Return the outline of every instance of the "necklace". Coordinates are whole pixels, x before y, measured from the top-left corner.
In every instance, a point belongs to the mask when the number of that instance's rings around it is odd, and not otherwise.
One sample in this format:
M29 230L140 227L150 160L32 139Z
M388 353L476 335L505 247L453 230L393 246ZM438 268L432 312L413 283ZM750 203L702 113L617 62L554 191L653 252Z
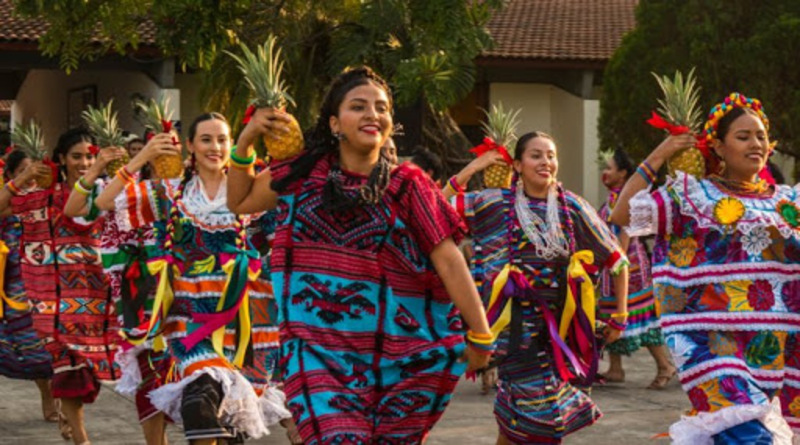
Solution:
M529 241L535 248L537 256L549 260L560 256L565 257L569 255L569 249L567 241L562 231L559 216L557 187L553 186L548 189L546 217L548 222L543 221L541 217L531 210L529 200L524 191L524 187L517 187L514 206L519 224Z
M743 195L762 195L770 191L770 184L766 181L760 178L754 182L741 181L724 178L718 175L711 175L709 179L731 192Z

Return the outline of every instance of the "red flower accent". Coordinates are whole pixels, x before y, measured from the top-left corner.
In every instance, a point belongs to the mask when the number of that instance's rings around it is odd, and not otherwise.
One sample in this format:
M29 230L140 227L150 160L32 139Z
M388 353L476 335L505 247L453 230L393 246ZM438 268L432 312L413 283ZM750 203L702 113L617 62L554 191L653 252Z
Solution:
M771 284L765 280L755 280L748 288L747 298L750 306L759 311L765 311L770 309L774 303L774 296Z
M172 130L173 126L171 121L166 120L162 120L162 126L163 132L168 133Z
M700 387L696 387L691 389L688 393L689 398L692 405L697 411L710 411L710 406L708 402L708 398L704 391Z
M155 135L156 134L152 131L147 131L145 134L145 139L148 143Z
M14 149L14 145L9 145L9 146L5 148L5 155L7 155L11 153Z
M88 148L89 152L94 156L97 156L101 148L95 145L90 145Z

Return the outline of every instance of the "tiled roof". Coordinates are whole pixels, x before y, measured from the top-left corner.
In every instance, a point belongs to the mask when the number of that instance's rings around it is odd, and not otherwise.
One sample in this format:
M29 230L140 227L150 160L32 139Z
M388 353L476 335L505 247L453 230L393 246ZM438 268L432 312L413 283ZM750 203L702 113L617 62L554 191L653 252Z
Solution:
M0 100L0 113L5 113L10 112L13 101L11 100Z
M488 27L495 43L494 47L482 54L483 58L529 59L591 61L607 61L621 41L623 35L635 26L635 10L638 0L510 0L504 9L498 12L489 22Z
M38 43L39 38L47 31L48 23L41 19L28 19L13 15L14 8L12 0L0 0L0 42L23 43ZM143 45L153 45L155 42L155 27L153 23L148 20L139 25L139 31L141 38L140 43Z

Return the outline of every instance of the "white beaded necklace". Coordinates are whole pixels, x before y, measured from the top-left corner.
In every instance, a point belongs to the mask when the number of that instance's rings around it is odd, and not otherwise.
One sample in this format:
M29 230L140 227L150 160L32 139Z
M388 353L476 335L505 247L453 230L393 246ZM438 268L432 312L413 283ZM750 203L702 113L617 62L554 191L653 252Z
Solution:
M524 191L523 185L519 184L516 191L515 209L520 226L531 244L535 247L537 256L549 260L560 256L567 257L569 253L567 241L561 229L557 199L557 189L556 185L551 185L548 191L546 215L547 219L546 223L534 212L530 208L529 201Z

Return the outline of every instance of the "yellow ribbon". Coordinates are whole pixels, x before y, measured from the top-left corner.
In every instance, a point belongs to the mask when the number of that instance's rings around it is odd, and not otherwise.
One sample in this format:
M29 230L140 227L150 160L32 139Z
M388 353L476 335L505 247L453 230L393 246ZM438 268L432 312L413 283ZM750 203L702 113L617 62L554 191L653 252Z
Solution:
M521 272L518 268L510 264L506 264L493 281L492 286L492 290L490 300L487 308L491 309L496 305L502 294L504 288L512 271ZM511 320L512 306L512 301L509 297L496 321L494 321L490 327L491 333L493 337L494 342Z
M155 324L159 311L162 315L160 319L165 320L169 310L174 300L174 295L171 283L169 279L169 273L170 262L165 259L159 259L148 262L147 267L150 274L158 277L158 283L146 334L140 338L136 339L126 338L128 342L134 345L138 345L144 343L149 337ZM164 351L166 344L162 335L158 335L154 340L153 347L156 352ZM179 273L176 269L175 273Z
M251 321L249 307L249 285L245 284L244 293L239 310L239 318L238 316L240 330L239 341L233 362L234 366L240 368L243 366L248 344L251 337ZM211 338L213 347L220 357L226 358L223 348L224 344L225 324L213 332ZM223 289L222 295L226 295L227 290L231 283L233 277L235 262L235 257L231 257L222 267L227 276L226 282ZM248 282L256 281L262 270L258 269L253 270L248 267ZM219 312L223 310L225 301L222 297L218 303L216 310Z
M19 301L9 297L7 295L4 288L5 284L5 271L8 255L10 251L6 244L0 239L0 300L11 308L18 311L22 311L27 309L30 307L28 301ZM0 304L0 319L4 318L5 315L4 310L4 304Z
M593 252L589 250L576 251L571 257L567 270L568 277L574 280L581 279L579 283L580 301L581 306L587 317L593 332L595 327L595 298L594 287L588 272L584 269L584 264L592 264L594 260ZM577 307L577 297L573 294L572 289L567 283L567 292L566 299L560 323L559 334L563 340L566 338L567 332Z

